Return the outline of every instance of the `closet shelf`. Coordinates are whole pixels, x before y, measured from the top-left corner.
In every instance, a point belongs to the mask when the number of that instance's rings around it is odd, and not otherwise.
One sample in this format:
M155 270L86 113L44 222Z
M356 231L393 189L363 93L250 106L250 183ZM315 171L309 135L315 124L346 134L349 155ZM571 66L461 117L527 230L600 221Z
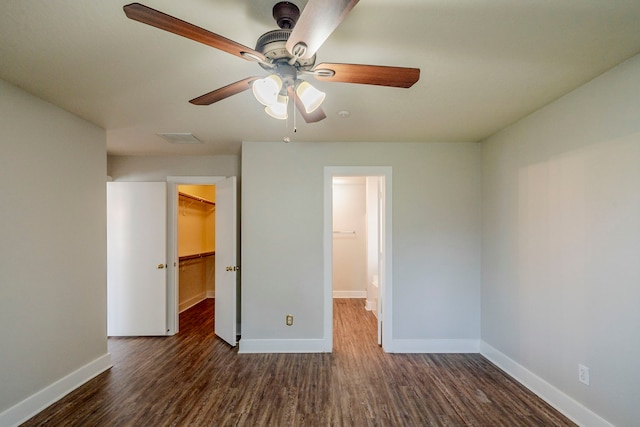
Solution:
M215 206L215 203L209 200L205 199L182 192L178 192L179 196L208 205Z
M207 252L182 256L179 257L179 261L184 261L193 259L202 258L215 255L215 251L210 251L212 252Z

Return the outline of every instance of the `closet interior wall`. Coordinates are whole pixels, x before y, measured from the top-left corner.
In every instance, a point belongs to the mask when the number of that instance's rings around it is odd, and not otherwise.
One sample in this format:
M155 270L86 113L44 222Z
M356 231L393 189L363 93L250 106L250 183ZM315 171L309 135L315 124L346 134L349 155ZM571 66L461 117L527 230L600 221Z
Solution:
M215 185L181 185L177 187L179 192L178 215L178 244L179 266L179 311L182 312L205 299L215 297Z

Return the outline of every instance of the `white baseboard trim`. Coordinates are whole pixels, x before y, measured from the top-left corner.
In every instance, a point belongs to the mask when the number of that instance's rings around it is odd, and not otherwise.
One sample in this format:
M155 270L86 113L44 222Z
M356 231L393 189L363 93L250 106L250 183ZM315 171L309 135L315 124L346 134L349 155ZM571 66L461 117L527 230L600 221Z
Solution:
M483 341L480 342L480 353L485 357L527 388L574 422L580 426L601 427L613 427L613 425L578 402L571 397L544 380L515 361Z
M206 293L207 292L202 292L187 300L180 303L179 306L179 313L181 313L185 311L206 299L207 298Z
M368 311L372 311L376 310L377 312L376 301L366 300L365 305L365 309Z
M329 344L323 339L247 339L241 338L239 342L239 353L315 353L332 352L331 348L326 349Z
M206 298L215 298L215 291L211 291L210 290L206 291Z
M334 289L333 294L333 298L366 298L368 293L364 290L358 291L354 290L350 291L335 291Z
M13 406L0 413L0 426L17 426L27 420L80 386L105 371L111 368L111 355L107 353L46 387Z
M393 339L390 345L384 345L386 351L392 353L479 353L479 340L471 339Z

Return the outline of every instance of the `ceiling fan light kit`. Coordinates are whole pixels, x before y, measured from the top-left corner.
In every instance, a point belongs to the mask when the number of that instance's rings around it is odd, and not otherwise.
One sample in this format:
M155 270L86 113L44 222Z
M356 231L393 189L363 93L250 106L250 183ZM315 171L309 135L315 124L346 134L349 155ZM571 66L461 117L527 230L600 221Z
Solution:
M282 95L278 95L278 100L273 104L265 107L265 112L270 116L277 119L284 120L288 119L288 96Z
M277 74L272 74L263 79L260 79L253 82L252 91L257 101L266 106L274 105L278 100L278 96L283 85L282 79Z
M310 84L306 81L301 81L298 85L296 89L296 93L300 99L304 106L307 113L311 113L320 107L326 96L326 94L317 89Z
M199 27L138 3L133 3L123 7L126 16L131 19L184 37L207 45L252 62L256 62L271 73L266 77L248 77L188 101L195 105L209 105L251 88L255 98L265 107L265 111L269 116L283 120L288 117L288 102L291 97L295 108L307 123L314 123L324 119L326 115L320 106L327 96L298 75L310 75L321 81L364 84L403 88L409 88L419 80L420 70L413 68L352 64L323 63L315 66L316 52L356 4L359 0L309 0L302 11L292 2L278 2L273 8L273 16L280 29L267 32L258 38L255 50Z

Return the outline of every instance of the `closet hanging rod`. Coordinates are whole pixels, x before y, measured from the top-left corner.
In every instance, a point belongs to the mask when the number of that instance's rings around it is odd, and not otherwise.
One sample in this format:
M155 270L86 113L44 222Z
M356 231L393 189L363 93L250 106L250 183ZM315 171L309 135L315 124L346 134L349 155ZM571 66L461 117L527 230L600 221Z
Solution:
M202 258L215 255L215 251L210 251L212 252L207 252L196 254L181 256L179 257L179 261L184 261L193 259Z
M356 234L355 230L351 230L353 231L333 231L333 234Z
M195 196L186 193L180 192L178 194L183 197L196 201L214 206L215 206L215 203L209 200L205 199Z

